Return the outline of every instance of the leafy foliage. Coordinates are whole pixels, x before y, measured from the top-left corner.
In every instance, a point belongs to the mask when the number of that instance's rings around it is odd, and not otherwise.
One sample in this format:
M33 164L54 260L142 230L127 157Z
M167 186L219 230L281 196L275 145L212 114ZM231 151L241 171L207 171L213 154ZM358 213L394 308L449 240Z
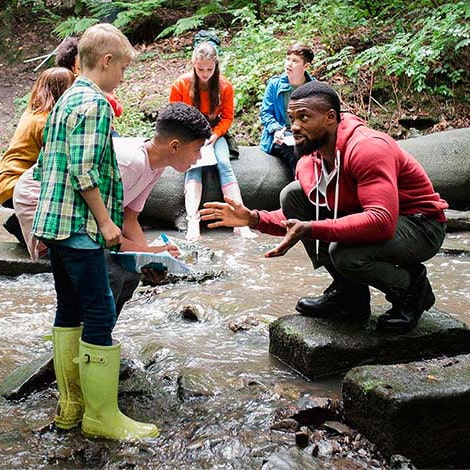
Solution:
M363 117L370 117L373 106L394 109L396 120L400 115L405 97L412 95L419 97L422 93L437 94L450 98L454 97L454 90L457 85L469 80L470 4L464 1L444 3L438 6L437 2L389 0L381 3L381 11L372 10L376 2L346 0L334 2L327 0L320 1L291 11L287 18L274 15L262 22L249 10L241 10L235 19L242 28L233 38L225 54L225 69L235 86L237 97L237 110L243 122L247 109L258 105L263 93L266 79L273 74L282 72L282 65L288 45L295 41L302 41L313 45L316 51L313 70L317 78L334 82L340 79L344 84L343 89L363 110ZM250 122L245 121L242 127L253 126Z
M463 68L455 68L453 63L448 60L461 49L470 45L470 27L464 22L470 18L470 8L462 3L453 5L447 4L429 12L429 17L419 18L416 22L416 30L409 32L401 31L389 42L374 46L356 56L347 72L350 77L359 73L362 68L367 67L370 71L382 73L386 76L402 80L407 87L417 92L433 88L438 92L451 96L453 91L447 86L437 88L434 86L441 76L445 76L445 81L452 86L459 82L464 72Z
M237 125L249 141L256 142L259 130L258 111L268 77L283 72L283 63L287 47L295 41L302 41L312 45L316 55L311 69L316 78L341 84L342 95L362 109L363 118L372 118L374 106L386 110L393 109L396 118L406 106L412 108L420 105L410 103L410 95L416 104L421 96L438 95L449 100L456 100L456 86L470 82L470 2L463 0L385 0L378 2L371 0L317 0L313 2L285 0L195 0L163 0L123 1L69 0L76 5L75 10L85 15L72 17L57 26L56 31L61 37L79 33L97 21L109 21L126 31L132 31L147 20L158 16L163 8L184 12L175 16L183 16L160 33L159 37L178 35L217 24L219 37L224 38L222 61L222 68L234 85L236 92ZM6 0L10 7L14 4L27 3L40 11L45 5L44 0ZM132 127L132 122L141 123L141 115L137 113L124 125ZM230 34L227 30L227 21L231 21ZM470 99L464 94L459 99Z
M144 0L136 2L134 1L110 1L106 2L93 0L83 0L83 6L91 15L79 18L70 18L56 27L55 32L61 37L65 37L71 35L75 35L82 32L88 27L99 22L106 21L112 22L117 27L124 30L136 24L140 23L151 17L157 13L159 8L166 3L165 0Z

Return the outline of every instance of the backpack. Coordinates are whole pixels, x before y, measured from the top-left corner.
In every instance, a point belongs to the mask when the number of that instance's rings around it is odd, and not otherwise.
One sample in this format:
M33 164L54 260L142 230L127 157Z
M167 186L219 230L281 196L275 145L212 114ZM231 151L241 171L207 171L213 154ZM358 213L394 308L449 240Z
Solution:
M214 46L218 53L219 51L220 53L220 48L221 42L220 40L214 32L205 30L199 30L195 35L193 39L193 49L198 45L203 42L208 42L212 45Z

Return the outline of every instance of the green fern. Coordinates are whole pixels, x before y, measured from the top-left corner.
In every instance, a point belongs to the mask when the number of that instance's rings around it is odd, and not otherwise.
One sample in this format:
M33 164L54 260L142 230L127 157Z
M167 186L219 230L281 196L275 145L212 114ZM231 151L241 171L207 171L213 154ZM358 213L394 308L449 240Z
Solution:
M61 38L64 38L68 36L73 36L81 33L91 26L95 24L99 23L99 19L94 17L89 18L85 18L69 17L67 20L59 24L53 31L56 34Z
M156 39L160 39L164 38L168 36L178 36L188 31L194 30L200 28L204 21L205 15L194 15L188 18L183 18L179 20L173 25L166 28L158 35Z

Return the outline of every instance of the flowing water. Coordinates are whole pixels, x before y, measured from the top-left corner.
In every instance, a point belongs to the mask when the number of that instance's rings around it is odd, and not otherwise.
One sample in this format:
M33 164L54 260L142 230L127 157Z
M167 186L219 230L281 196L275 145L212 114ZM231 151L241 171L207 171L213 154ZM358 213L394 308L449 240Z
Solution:
M151 370L159 377L158 393L162 396L158 406L146 412L162 430L162 436L146 443L136 445L84 439L78 431L61 434L44 425L53 415L56 398L54 385L17 402L0 400L0 468L179 468L261 468L264 459L281 447L294 445L292 434L270 432L270 422L276 410L303 396L340 397L340 378L333 378L312 382L300 376L269 355L268 324L276 318L293 313L298 296L320 294L329 283L329 277L323 268L314 272L299 243L284 258L264 259L262 254L276 244L276 239L263 235L254 240L243 240L225 231L205 233L201 244L214 252L210 267L221 275L201 282L181 282L150 289L141 287L121 313L114 335L122 341L124 358L145 357L147 351L152 360ZM42 338L50 331L54 313L55 294L50 273L12 278L0 277L0 381L16 367L52 349ZM437 299L436 306L470 325L469 299L470 261L469 256L452 256L438 255L426 264ZM181 377L201 392L202 398L181 396ZM200 321L184 319L181 312L190 305ZM386 304L382 293L372 291L373 304ZM182 239L182 233L169 233L177 241Z

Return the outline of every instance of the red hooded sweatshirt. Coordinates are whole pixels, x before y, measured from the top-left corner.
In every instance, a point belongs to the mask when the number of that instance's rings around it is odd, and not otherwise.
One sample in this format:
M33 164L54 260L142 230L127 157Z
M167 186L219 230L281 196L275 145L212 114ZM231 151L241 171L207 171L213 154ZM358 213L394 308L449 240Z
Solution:
M311 222L312 238L328 242L355 243L379 243L394 238L399 215L423 214L440 222L445 222L446 218L443 210L449 206L434 190L430 179L420 164L409 154L399 147L397 143L387 134L368 128L362 120L350 113L343 113L337 130L336 147L336 160L337 174L327 187L327 201L320 192L318 198L320 205L326 203L331 211L337 205L337 218L321 220ZM322 170L321 156L316 152L300 159L297 165L296 176L314 208L317 195L317 175L321 178ZM260 220L257 229L262 232L274 235L284 235L287 231L279 222L285 219L281 209L273 212L259 211Z

